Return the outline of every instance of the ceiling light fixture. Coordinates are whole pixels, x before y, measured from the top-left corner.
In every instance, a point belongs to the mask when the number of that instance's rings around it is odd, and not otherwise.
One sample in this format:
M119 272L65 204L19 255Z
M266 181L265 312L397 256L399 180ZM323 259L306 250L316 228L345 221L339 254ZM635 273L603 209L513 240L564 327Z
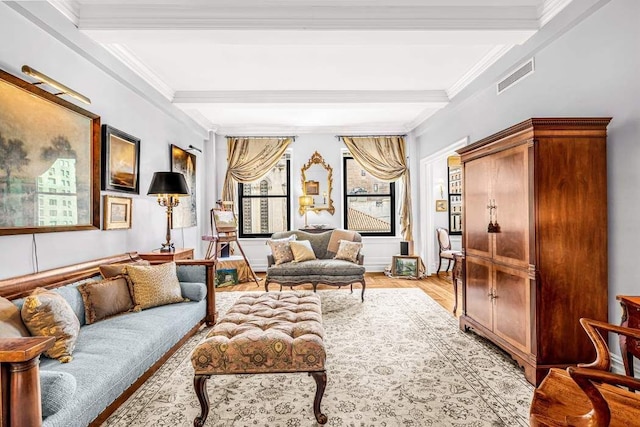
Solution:
M57 96L63 95L67 95L87 104L91 104L91 100L87 97L75 91L51 78L30 67L26 65L22 65L22 71L23 73L40 81L34 83L33 85L46 84L60 91L59 93L53 94Z

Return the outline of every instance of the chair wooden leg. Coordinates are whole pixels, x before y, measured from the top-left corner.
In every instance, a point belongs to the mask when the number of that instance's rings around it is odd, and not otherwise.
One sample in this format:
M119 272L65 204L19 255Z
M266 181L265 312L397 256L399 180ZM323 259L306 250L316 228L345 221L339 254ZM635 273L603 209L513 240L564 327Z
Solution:
M446 271L447 273L450 269L452 260L448 260L448 262Z
M439 271L441 270L442 264L442 257L439 257L439 266L437 270L437 273L435 274L439 275Z

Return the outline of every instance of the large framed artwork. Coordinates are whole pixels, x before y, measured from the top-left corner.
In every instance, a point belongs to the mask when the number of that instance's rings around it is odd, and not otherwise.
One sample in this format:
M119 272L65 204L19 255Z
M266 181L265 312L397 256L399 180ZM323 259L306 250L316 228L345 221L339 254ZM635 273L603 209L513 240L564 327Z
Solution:
M170 147L171 157L171 172L179 172L183 174L186 180L190 192L190 196L180 198L180 202L178 206L173 209L172 228L182 228L196 226L197 222L196 189L196 156L188 152L173 144Z
M22 234L93 229L100 227L100 120L99 116L83 109L32 84L0 70L0 235Z
M107 190L139 194L139 178L140 146L140 139L139 139L108 125L102 125L102 157L101 161L102 169L102 190Z

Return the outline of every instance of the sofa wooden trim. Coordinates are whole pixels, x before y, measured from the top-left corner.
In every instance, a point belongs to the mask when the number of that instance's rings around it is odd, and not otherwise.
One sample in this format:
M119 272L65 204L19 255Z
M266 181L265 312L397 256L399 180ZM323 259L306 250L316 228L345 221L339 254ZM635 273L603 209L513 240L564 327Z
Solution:
M43 342L38 342L25 351L24 355L31 358L25 361L16 361L16 353L10 350L18 344L12 343L13 339L0 339L0 365L2 408L2 413L0 418L1 426L34 426L41 425L40 386L37 375L40 354L48 348L46 342L53 344L53 338L45 338ZM48 270L36 273L0 280L0 296L10 300L25 297L38 287L53 289L72 283L99 275L99 266L104 264L129 263L142 260L135 251ZM156 371L192 336L200 329L203 323L213 325L216 319L214 277L214 260L180 260L175 262L179 265L204 265L206 269L207 305L205 318L193 328L99 415L90 425L100 425ZM11 367L17 363L28 363L30 381L11 381L20 377L14 374L15 368ZM27 424L19 417L19 413L30 414L32 418ZM28 340L35 340L31 338L17 338L26 344ZM33 397L37 387L37 400ZM37 423L32 421L37 419Z

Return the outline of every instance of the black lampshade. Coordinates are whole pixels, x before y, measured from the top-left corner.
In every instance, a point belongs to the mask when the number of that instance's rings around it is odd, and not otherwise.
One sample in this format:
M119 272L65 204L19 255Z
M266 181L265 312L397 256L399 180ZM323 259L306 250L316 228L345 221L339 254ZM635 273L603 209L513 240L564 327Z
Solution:
M188 195L190 194L188 186L183 174L178 172L155 172L154 174L147 194L150 195L166 194L177 195Z

